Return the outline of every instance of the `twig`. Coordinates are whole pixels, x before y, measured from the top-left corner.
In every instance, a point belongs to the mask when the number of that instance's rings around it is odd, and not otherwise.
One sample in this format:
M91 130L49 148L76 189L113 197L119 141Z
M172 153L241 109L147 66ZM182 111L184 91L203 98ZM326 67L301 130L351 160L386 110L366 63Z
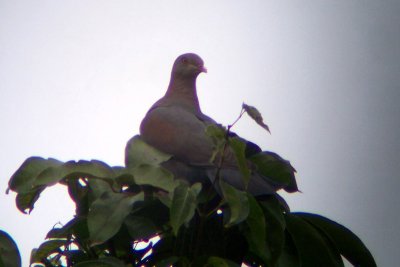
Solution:
M214 189L216 185L220 178L220 172L222 168L222 166L224 162L225 154L229 140L229 136L230 130L240 119L246 111L244 108L242 108L240 114L232 124L228 125L225 136L225 142L222 150L222 154L219 160L218 166L217 167L217 171L215 175L214 180L211 187L210 187L207 198L205 203L208 203L209 199L210 201L211 191L213 187ZM206 215L208 216L211 214L209 213Z
M228 125L227 134L228 134L231 128L236 124L246 111L243 107L242 109L239 116L238 117L231 125Z

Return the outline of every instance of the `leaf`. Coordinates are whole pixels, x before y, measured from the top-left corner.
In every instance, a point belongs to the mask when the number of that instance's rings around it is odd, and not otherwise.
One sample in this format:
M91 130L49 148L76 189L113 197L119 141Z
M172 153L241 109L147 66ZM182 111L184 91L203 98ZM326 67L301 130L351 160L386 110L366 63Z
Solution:
M165 259L163 259L157 262L158 263L154 266L167 267L175 266L173 265L179 261L179 258L176 256L172 256L170 257L169 257Z
M175 188L170 209L170 222L174 233L176 237L181 226L181 225L190 221L194 215L195 210L197 205L196 199L199 192L198 188L200 184L198 182L190 187L185 183L180 181L179 185Z
M31 263L40 262L44 259L48 257L49 255L59 251L60 247L65 246L66 246L67 242L68 241L64 239L62 240L50 240L45 242L40 245L38 249L37 248L33 254L32 252L31 259Z
M280 201L279 200L278 195L270 195L268 196L264 196L263 200L259 201L264 213L266 225L266 239L267 245L270 251L270 258L272 267L275 264L282 252L285 240L284 232L286 225Z
M291 236L296 247L302 266L321 266L340 267L344 267L343 261L334 246L333 248L326 238L319 233L315 228L306 221L294 214L288 214L285 216L286 220L287 229Z
M18 193L16 197L16 205L19 210L23 213L27 214L31 212L33 210L35 202L39 199L41 192L46 188L42 186L34 189L30 191L23 193Z
M115 175L115 174L112 168L103 162L96 160L87 161L85 160L81 160L77 162L73 161L66 162L60 166L49 167L38 175L34 182L35 186L41 185L45 185L50 186L55 184L64 178L83 178L92 177L101 178L108 181L111 185L113 181L112 179Z
M156 226L151 219L150 219L146 217L130 215L125 219L124 224L125 224L130 235L134 240L144 240L149 239L157 235L158 230Z
M275 153L266 151L257 154L250 157L249 160L254 163L257 167L257 172L261 174L261 175L270 179L282 187L284 187L290 184L296 183L294 174L295 170L291 165L290 162L283 159ZM295 186L295 191L297 191L297 186Z
M135 183L139 185L150 185L155 187L160 188L168 192L172 192L175 188L177 184L172 173L165 169L164 168L147 164L143 164L132 169L130 171L133 175Z
M276 267L297 267L302 266L298 257L298 255L297 250L291 237L289 233L285 232L284 246L281 254L276 264Z
M269 250L267 250L266 241L266 226L265 219L263 211L259 205L254 197L250 194L248 194L248 198L250 210L249 214L246 220L246 223L248 227L248 231L245 232L246 237L249 245L249 249L266 263L270 262L271 255Z
M226 132L225 128L220 125L212 124L211 124L206 127L205 132L212 140L214 145L214 149L209 161L214 162L217 157L218 156L222 155L226 141L227 141L226 136Z
M269 127L263 122L263 119L261 114L255 107L247 105L248 104L243 103L242 106L242 107L247 113L255 122L266 130L270 133Z
M206 267L240 267L240 265L236 264L237 263L231 261L227 259L222 258L214 256L210 257L209 257L207 262Z
M63 256L71 263L77 263L86 261L90 260L90 256L82 250L76 249L72 249L72 245L68 250L64 250L63 252ZM66 267L62 265L58 266L56 267ZM43 265L40 265L36 267L43 267ZM74 264L73 266L75 266Z
M89 179L91 178L87 179L87 183L89 186L91 195L90 196L95 199L94 200L99 198L100 196L106 192L113 193L114 191L109 183L103 180L97 179Z
M73 266L75 267L126 267L126 265L120 260L116 258L112 257L108 257L106 258L102 258L100 259L87 261L78 263Z
M87 220L92 245L100 244L106 241L117 233L126 217L130 213L133 203L144 200L144 195L142 191L141 193L134 195L130 195L122 193L105 193L98 199L94 201L90 207Z
M21 267L21 257L17 246L15 242L8 233L4 232L5 231L0 230L0 266L9 267Z
M245 143L238 138L230 138L229 140L229 144L230 146L233 150L235 154L236 160L238 164L239 169L243 177L243 179L246 190L249 182L251 173L250 172L245 154L246 148L246 143Z
M46 239L53 239L58 238L56 239L66 238L64 239L70 238L71 235L74 235L75 237L79 237L80 240L83 240L89 238L89 234L88 231L86 218L80 217L74 217L74 218L70 220L67 224L60 228L54 228L50 230L46 236Z
M31 191L34 186L34 182L36 178L41 172L50 167L60 166L63 163L55 159L50 158L48 159L44 159L40 157L31 157L26 159L23 163L18 169L12 176L9 181L9 188L14 191L18 193L26 193Z
M128 141L125 151L125 165L131 168L136 167L142 164L146 164L157 165L170 159L171 155L165 153L160 151L144 142L138 134Z
M248 217L250 210L248 198L246 192L240 191L235 188L224 181L220 180L220 185L222 192L223 197L229 208L229 213L227 221L226 226L228 227L239 223L243 221ZM224 215L228 214L224 212Z
M355 266L372 267L376 266L374 259L370 252L360 239L351 231L342 225L329 219L322 216L316 214L306 213L295 213L296 215L312 224L315 227L327 235L330 240L334 243L340 254L344 256L347 260Z

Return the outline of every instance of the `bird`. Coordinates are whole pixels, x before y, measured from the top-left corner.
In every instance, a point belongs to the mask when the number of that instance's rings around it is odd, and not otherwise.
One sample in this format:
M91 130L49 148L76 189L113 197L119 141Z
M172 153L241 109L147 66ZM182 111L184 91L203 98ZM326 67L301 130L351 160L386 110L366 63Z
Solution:
M169 84L164 96L154 103L148 111L140 124L140 135L143 141L157 149L173 156L171 159L162 165L177 177L185 179L191 183L198 182L215 184L217 172L221 180L240 190L246 190L254 196L273 194L283 186L268 178L257 173L256 169L252 168L248 161L251 173L247 188L244 184L242 175L239 169L235 154L229 146L225 149L221 166L218 165L218 158L211 162L215 148L215 144L211 136L206 133L206 129L211 125L220 126L217 122L202 112L199 103L196 85L196 81L199 74L208 72L201 57L194 53L186 53L177 57L173 65ZM234 133L228 135L237 137L246 144L246 152L256 153L262 150L253 143L241 138Z

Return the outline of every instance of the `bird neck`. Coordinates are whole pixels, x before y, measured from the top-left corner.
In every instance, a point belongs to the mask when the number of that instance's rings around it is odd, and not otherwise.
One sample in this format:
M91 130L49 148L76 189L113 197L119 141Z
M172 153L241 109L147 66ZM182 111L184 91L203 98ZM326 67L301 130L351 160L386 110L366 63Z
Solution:
M197 96L196 85L196 79L171 79L168 89L165 96L168 98L173 98L179 102L175 104L183 105L187 108L191 109L197 112L201 111L200 110L199 101Z

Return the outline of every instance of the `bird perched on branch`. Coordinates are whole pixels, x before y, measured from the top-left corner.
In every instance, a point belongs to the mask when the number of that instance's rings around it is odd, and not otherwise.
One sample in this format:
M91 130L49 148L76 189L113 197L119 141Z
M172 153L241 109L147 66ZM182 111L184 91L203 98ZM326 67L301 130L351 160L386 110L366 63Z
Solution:
M191 53L180 55L175 61L172 70L170 82L166 94L152 106L141 123L140 132L142 139L150 145L166 153L173 155L172 159L162 165L172 172L176 177L185 179L191 182L205 182L209 179L212 183L218 174L220 179L241 190L245 189L242 175L239 169L237 160L233 151L229 146L224 150L223 161L216 158L212 161L215 145L211 136L206 133L207 126L218 125L213 119L202 113L197 95L196 80L199 74L207 72L203 61L198 55ZM283 186L267 177L260 175L248 162L251 172L247 191L256 196L274 193ZM261 148L250 142L240 139L246 143L246 150L254 152L261 152Z

